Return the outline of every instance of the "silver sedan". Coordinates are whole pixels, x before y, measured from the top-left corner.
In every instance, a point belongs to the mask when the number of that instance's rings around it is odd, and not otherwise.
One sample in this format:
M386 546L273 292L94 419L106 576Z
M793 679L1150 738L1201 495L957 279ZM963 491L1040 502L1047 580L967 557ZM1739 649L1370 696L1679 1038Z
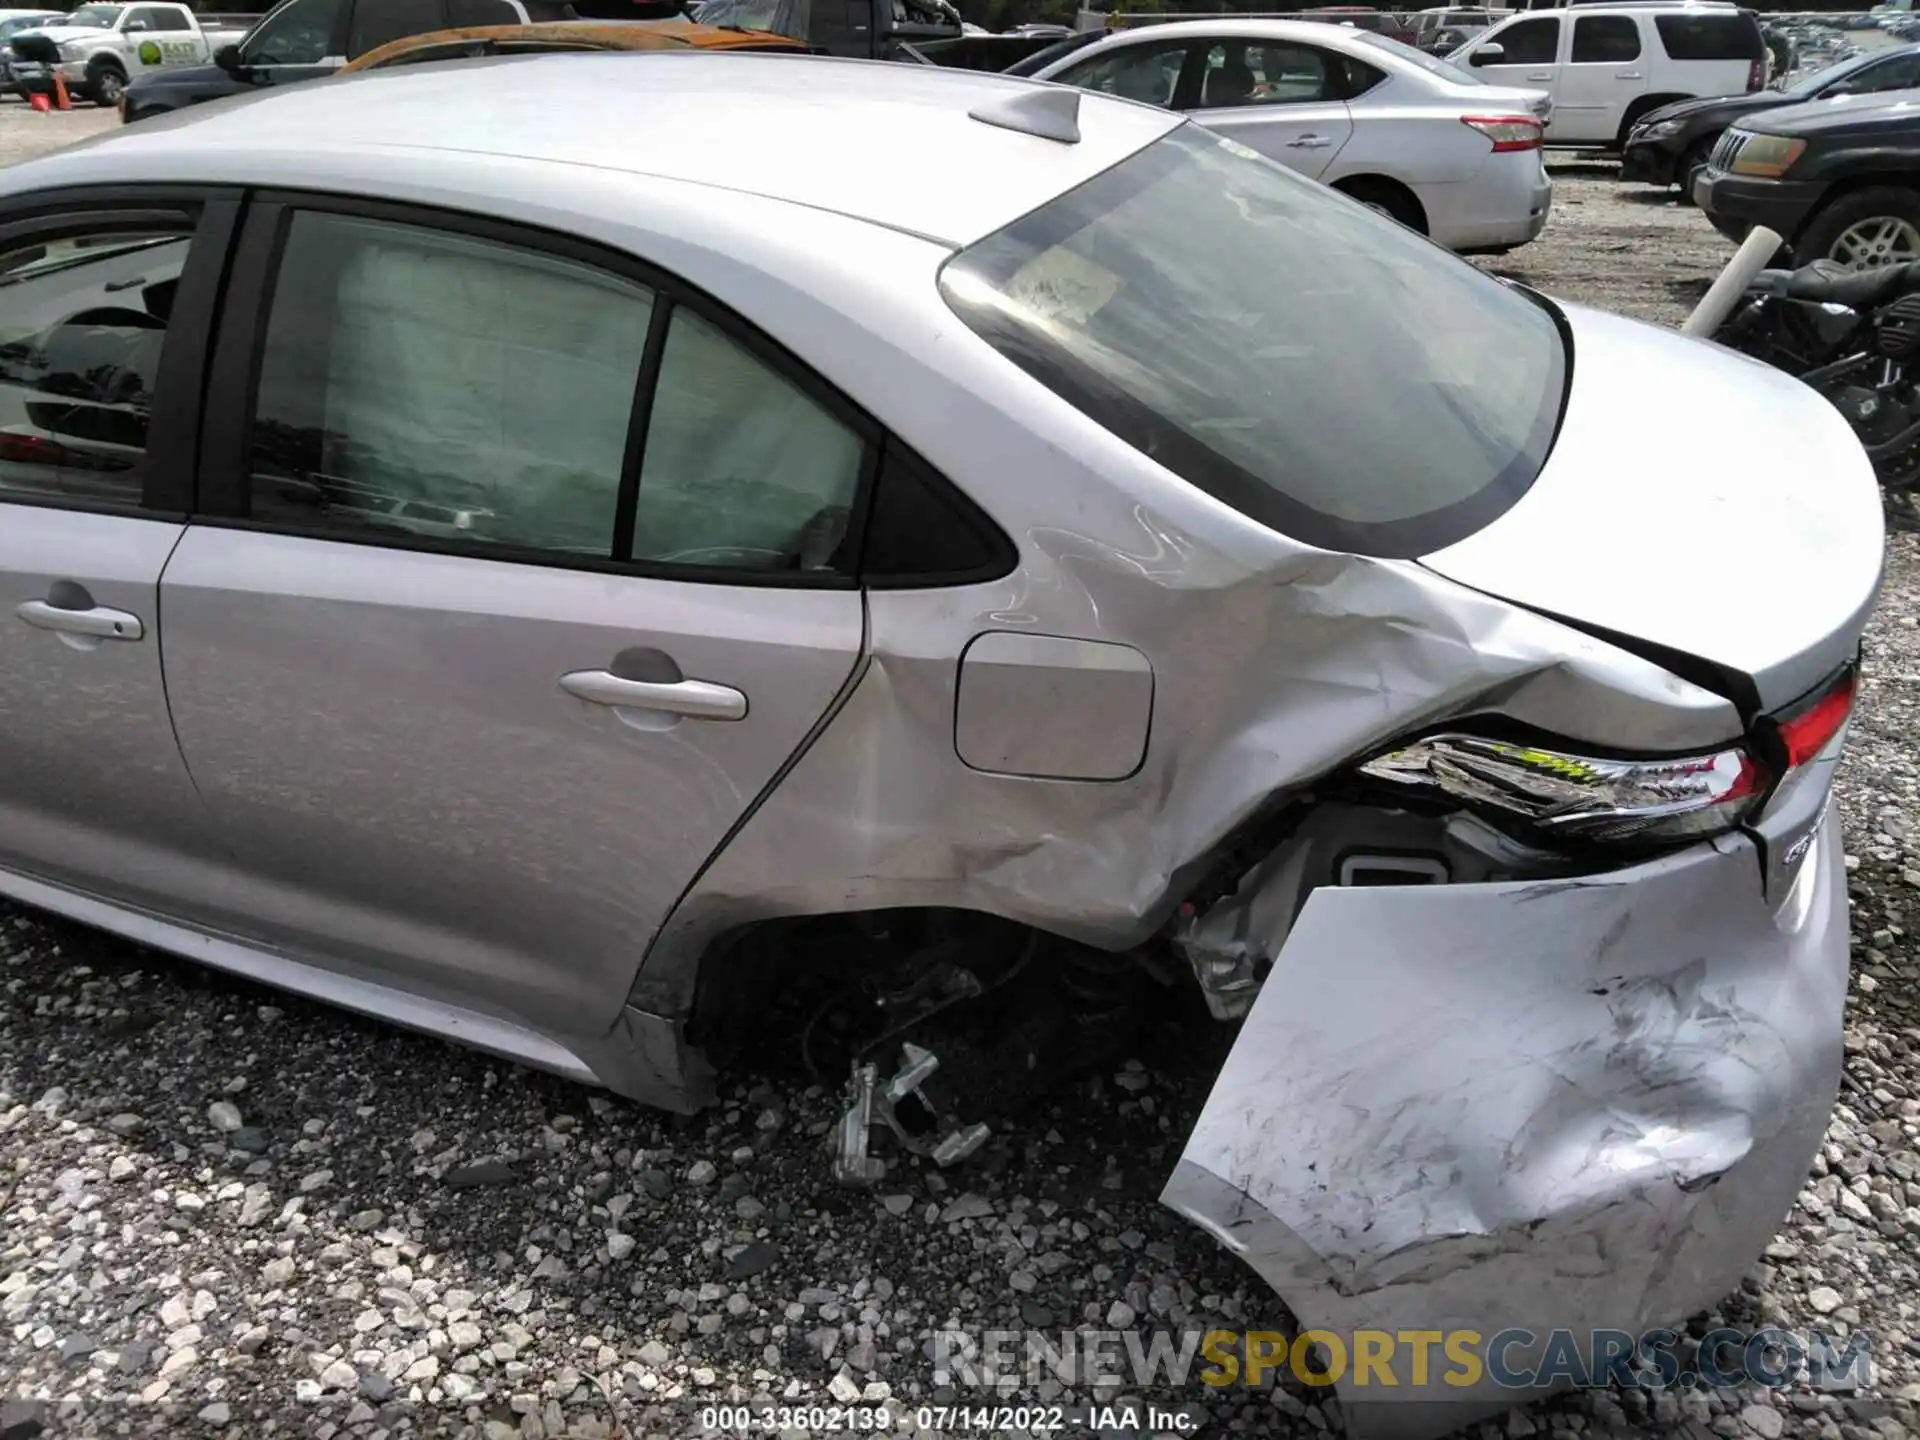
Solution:
M1398 41L1357 28L1311 21L1209 19L1149 25L1120 32L1032 72L1036 77L1174 109L1276 161L1355 197L1461 253L1505 251L1535 239L1547 222L1552 187L1543 165L1542 135L1552 104L1542 91L1502 88Z
M1004 77L803 56L556 56L409 68L210 106L0 172L0 893L195 959L685 1111L707 1102L720 1040L787 990L795 951L904 975L918 1002L967 1000L1028 961L1039 978L1146 968L1178 980L1239 1035L1163 1195L1277 1287L1304 1322L1336 1331L1640 1330L1681 1318L1735 1287L1805 1178L1837 1087L1847 966L1846 890L1830 795L1881 559L1882 517L1871 469L1840 415L1797 382L1719 349L1498 282L1393 223L1166 111ZM901 1144L955 1162L978 1128L888 1125L938 1056L881 1044L849 1064L839 1170L869 1180ZM1345 1395L1430 1428L1513 1401L1521 1346L1503 1367ZM1662 421L1663 392L1715 424Z

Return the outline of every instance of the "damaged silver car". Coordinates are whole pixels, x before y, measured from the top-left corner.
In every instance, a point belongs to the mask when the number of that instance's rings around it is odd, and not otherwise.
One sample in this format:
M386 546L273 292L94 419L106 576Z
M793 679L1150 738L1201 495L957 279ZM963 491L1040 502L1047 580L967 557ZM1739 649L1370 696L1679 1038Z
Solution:
M872 984L861 1044L804 1035L849 1092L834 1151L845 1179L872 1180L903 1147L962 1164L986 1136L917 1022L1043 972L1087 1025L1143 969L1185 986L1238 1035L1164 1196L1271 1282L1305 1325L1344 1330L1638 1329L1676 1320L1731 1290L1793 1201L1836 1094L1847 962L1846 892L1830 798L1883 541L1876 483L1843 418L1798 382L1737 355L1498 281L1369 210L1162 111L992 75L781 56L581 55L412 68L191 112L0 174L0 714L0 892L158 947L683 1111L703 1105L737 1022L782 1000L796 955ZM1391 1423L1426 1429L1511 1397L1485 1389L1400 1396Z

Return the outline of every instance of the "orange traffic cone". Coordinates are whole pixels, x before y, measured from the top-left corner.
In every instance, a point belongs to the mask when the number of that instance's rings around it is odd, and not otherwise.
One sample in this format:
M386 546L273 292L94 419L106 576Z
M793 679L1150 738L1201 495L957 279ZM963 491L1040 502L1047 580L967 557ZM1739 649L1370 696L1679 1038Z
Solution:
M44 114L50 113L53 107L51 101L46 94L35 92L29 95L29 103L36 112Z
M52 77L54 88L54 107L61 111L68 111L72 108L69 94L62 75L57 68L52 71Z

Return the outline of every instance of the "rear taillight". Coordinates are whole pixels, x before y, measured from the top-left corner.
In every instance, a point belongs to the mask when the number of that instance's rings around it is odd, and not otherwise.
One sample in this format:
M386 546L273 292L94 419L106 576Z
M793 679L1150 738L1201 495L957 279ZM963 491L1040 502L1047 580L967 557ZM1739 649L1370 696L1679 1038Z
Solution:
M1433 736L1365 763L1359 773L1372 779L1438 793L1531 843L1662 845L1692 840L1733 829L1749 814L1768 788L1768 777L1744 746L1688 757L1632 760L1582 756L1559 750L1454 733Z
M1791 712L1768 722L1774 761L1789 772L1818 757L1848 723L1856 694L1856 674L1850 669L1826 689Z
M1750 63L1746 87L1747 92L1756 92L1763 89L1766 81L1766 65L1762 60L1754 59Z
M1463 123L1481 133L1491 141L1493 153L1506 153L1541 149L1542 143L1542 125L1538 119L1525 115L1501 115L1497 116L1463 116Z
M1742 744L1692 756L1645 759L1604 758L1459 732L1429 736L1360 765L1360 776L1452 801L1527 843L1550 845L1606 844L1657 847L1720 834L1745 822L1796 770L1825 753L1847 726L1856 695L1856 673L1850 668L1821 691L1786 713L1765 719L1755 729L1752 749Z

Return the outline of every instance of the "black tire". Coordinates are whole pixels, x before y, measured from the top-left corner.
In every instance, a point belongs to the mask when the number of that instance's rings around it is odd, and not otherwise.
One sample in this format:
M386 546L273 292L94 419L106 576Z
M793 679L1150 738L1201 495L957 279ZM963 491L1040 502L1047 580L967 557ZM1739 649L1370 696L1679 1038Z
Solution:
M1827 258L1854 264L1853 246L1846 257L1834 252L1849 233L1878 221L1895 223L1908 230L1907 250L1885 252L1871 263L1880 264L1920 259L1920 190L1901 185L1873 186L1845 193L1818 210L1792 242L1793 262L1801 266L1816 259Z
M1416 197L1404 187L1395 182L1380 178L1363 177L1349 181L1343 181L1336 187L1352 198L1388 216L1423 236L1428 233L1425 214Z
M127 84L126 76L116 65L100 64L89 69L85 96L101 108L117 108Z

